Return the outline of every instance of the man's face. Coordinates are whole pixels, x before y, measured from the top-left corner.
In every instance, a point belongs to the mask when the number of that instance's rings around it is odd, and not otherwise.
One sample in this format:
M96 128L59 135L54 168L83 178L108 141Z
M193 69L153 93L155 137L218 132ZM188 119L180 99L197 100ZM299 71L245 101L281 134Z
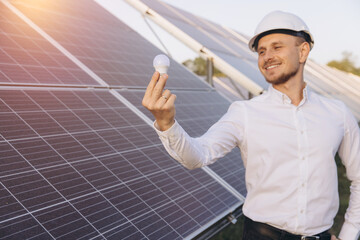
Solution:
M297 38L293 36L279 33L273 33L275 34L270 34L263 37L259 40L257 52L258 52L258 67L268 83L275 85L281 84L287 82L291 78L296 75L299 69L300 64L299 59L299 53L297 43Z

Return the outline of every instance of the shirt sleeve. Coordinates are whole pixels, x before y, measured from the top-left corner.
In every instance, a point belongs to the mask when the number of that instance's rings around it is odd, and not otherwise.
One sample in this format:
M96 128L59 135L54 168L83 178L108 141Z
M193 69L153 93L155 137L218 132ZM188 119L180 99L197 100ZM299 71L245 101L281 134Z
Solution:
M343 240L356 240L359 238L360 228L360 132L358 124L356 120L350 111L346 108L345 112L344 123L344 127L345 131L343 139L339 149L339 155L343 163L346 168L346 173L348 178L351 182L350 191L350 196L349 205L345 215L345 221L343 225L340 233L339 238Z
M241 121L234 121L234 119L238 119L242 116L238 116L240 108L237 103L233 103L226 114L203 135L196 138L190 137L177 121L166 131L160 131L156 128L154 122L154 127L160 138L165 148L170 155L188 169L193 169L202 167L210 164L214 162L219 158L223 157L227 153L237 146L241 140L243 135L243 129Z

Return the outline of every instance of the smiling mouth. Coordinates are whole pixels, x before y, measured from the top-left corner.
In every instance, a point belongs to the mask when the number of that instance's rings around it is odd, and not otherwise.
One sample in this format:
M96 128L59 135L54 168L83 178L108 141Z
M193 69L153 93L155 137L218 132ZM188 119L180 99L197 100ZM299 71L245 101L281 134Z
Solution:
M269 70L277 67L281 65L279 64L274 64L276 65L271 65L264 68L267 70Z

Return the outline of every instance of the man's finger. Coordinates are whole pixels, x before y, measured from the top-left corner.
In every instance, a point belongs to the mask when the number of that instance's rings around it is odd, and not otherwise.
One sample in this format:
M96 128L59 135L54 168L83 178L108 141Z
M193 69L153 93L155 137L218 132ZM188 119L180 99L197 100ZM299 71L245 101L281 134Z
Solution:
M171 95L171 91L167 89L163 91L162 96L159 98L158 102L159 101L163 104L168 100Z
M168 78L168 75L166 74L162 74L164 75L161 75L152 92L152 93L151 97L157 99L159 99L161 96L165 86L166 82Z
M166 105L171 106L175 104L176 96L175 94L171 94L169 98L167 100L165 104Z
M155 87L158 80L160 76L159 72L155 71L148 85L145 93L144 98L148 98L151 97L154 87Z

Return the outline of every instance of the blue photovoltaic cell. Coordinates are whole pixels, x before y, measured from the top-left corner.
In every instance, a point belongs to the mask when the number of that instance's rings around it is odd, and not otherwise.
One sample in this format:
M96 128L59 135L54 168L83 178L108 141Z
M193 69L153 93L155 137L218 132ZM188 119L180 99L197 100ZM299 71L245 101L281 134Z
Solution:
M247 42L249 38L232 30L228 30L217 24L160 1L148 0L141 0L148 6L188 35L210 50L220 58L231 65L260 86L266 90L268 85L258 69L257 64L257 58L256 53L251 52L248 47ZM336 76L330 73L322 66L310 60L309 60L305 68L305 80L313 90L327 97L339 99L347 105L358 119L360 118L359 105L357 94L354 90L359 84L350 80L350 76Z
M176 104L176 119L189 135L193 137L197 137L203 134L226 113L230 103L216 92L196 92L174 91L173 93L177 95ZM246 196L245 175L245 169L242 162L239 149L235 148L232 152L227 154L226 156L209 166L214 171L234 188L244 196ZM154 119L150 112L140 105L144 92L142 91L118 91L145 114L150 118Z
M122 239L128 236L132 239L140 239L144 237L151 239L167 238L182 239L228 209L240 204L238 200L202 170L188 171L167 155L153 129L140 119L106 90L47 90L0 90L1 103L7 107L6 111L0 112L1 133L0 148L1 160L0 182L0 201L7 204L0 207L0 231L6 239L15 236L20 239L34 237L73 238L88 239L93 237ZM16 129L23 129L27 135L18 134ZM14 116L18 120L8 121L10 115ZM22 228L23 221L27 221L26 228ZM171 209L176 212L167 212L166 209ZM130 230L135 232L124 231L125 227ZM120 124L114 119L119 119Z
M268 85L257 68L257 60L255 55L248 49L247 44L243 43L216 24L210 22L173 6L157 0L142 0L147 6L157 12L163 17L177 27L182 31L214 53L216 55L239 71L266 90Z
M30 27L27 22L18 17L4 3L0 3L1 38L0 45L0 86L0 104L0 239L182 239L201 229L203 230L243 203L200 168L189 172L167 154L154 130L116 97L119 93L109 89L102 83L98 83L49 42ZM109 85L116 87L129 87L144 90L153 71L152 60L155 55L161 52L93 1L49 1L41 0L31 1L13 0L7 2L20 11ZM188 124L187 130L199 134L221 114L226 110L228 104L206 84L180 65L172 61L170 70L171 78L168 82L168 86L179 91L179 95L190 96L185 89L200 93L198 101L207 101L214 97L210 111L200 111L203 105L197 106L199 125L192 129ZM242 173L228 171L234 158L229 155L229 166L219 166L217 171L230 183L236 184ZM184 126L188 120L190 102L183 102ZM207 113L215 116L202 119ZM141 100L133 104L138 106Z
M71 61L36 32L0 2L0 36L1 40L0 47L0 83L33 84L37 85L41 84L56 85L100 85L91 78Z
M153 65L153 58L162 52L147 41L131 29L106 11L99 5L93 1L81 0L76 2L68 0L59 2L55 1L37 1L37 5L32 2L17 0L12 3L47 33L100 77L103 81L112 86L133 87L140 88L146 87L154 70ZM208 85L198 80L193 74L188 71L184 71L184 68L176 62L171 60L171 67L169 73L172 77L168 82L168 86L174 88L199 89L209 89ZM83 11L83 6L86 6L86 11Z

